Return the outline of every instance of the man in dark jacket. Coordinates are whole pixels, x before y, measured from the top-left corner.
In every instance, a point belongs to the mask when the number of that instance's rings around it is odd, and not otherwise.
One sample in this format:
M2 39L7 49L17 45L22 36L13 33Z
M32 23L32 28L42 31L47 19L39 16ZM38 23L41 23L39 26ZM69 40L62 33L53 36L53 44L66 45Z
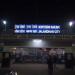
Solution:
M47 60L48 68L49 74L53 75L51 74L53 74L53 59L51 55L50 55L48 59Z
M4 68L9 68L10 66L10 57L11 59L10 53L4 52L3 54L2 63L1 67Z
M74 58L72 53L65 53L65 66L66 68L70 68L73 69L74 67Z

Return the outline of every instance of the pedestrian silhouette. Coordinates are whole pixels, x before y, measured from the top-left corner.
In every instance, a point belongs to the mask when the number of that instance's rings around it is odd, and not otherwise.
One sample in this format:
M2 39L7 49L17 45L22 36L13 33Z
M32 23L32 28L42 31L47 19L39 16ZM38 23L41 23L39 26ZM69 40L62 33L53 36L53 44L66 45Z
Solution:
M53 73L53 59L51 55L49 55L49 58L47 60L48 67L48 71L49 75L52 75Z

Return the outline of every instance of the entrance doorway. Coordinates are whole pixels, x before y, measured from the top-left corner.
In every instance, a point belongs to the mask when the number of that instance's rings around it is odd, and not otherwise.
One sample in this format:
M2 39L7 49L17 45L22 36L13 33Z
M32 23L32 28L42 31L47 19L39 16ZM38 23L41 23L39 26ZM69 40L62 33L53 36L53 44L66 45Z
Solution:
M19 47L14 47L16 48L11 48L12 55L12 59L14 63L43 63L41 64L46 63L47 63L47 58L48 60L49 55L56 55L57 57L57 63L64 63L64 58L65 48L33 48Z

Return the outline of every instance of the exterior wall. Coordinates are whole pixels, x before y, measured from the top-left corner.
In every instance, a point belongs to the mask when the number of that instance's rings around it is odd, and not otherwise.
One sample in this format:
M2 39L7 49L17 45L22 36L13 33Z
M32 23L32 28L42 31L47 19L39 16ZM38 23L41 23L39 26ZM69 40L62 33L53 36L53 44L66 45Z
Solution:
M40 43L36 43L39 41L35 42L34 41L33 43L34 39L27 39L25 40L12 40L5 42L5 45L3 46L22 46L27 47L40 48L45 48L58 47L72 47L72 41L68 40L51 40L39 39L42 40Z
M72 47L68 47L70 48L65 48L65 52L68 53L73 53Z

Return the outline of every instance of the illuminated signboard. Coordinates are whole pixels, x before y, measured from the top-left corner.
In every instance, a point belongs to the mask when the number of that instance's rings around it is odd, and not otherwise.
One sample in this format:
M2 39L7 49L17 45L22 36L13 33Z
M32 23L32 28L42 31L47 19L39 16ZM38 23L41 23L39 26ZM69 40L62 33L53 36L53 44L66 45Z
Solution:
M17 25L16 23L14 32L17 33L52 33L50 34L56 33L54 34L59 33L60 33L60 29L61 31L60 26L61 25L53 25L47 24L49 25L44 25L40 24L42 25L36 24L21 24Z

